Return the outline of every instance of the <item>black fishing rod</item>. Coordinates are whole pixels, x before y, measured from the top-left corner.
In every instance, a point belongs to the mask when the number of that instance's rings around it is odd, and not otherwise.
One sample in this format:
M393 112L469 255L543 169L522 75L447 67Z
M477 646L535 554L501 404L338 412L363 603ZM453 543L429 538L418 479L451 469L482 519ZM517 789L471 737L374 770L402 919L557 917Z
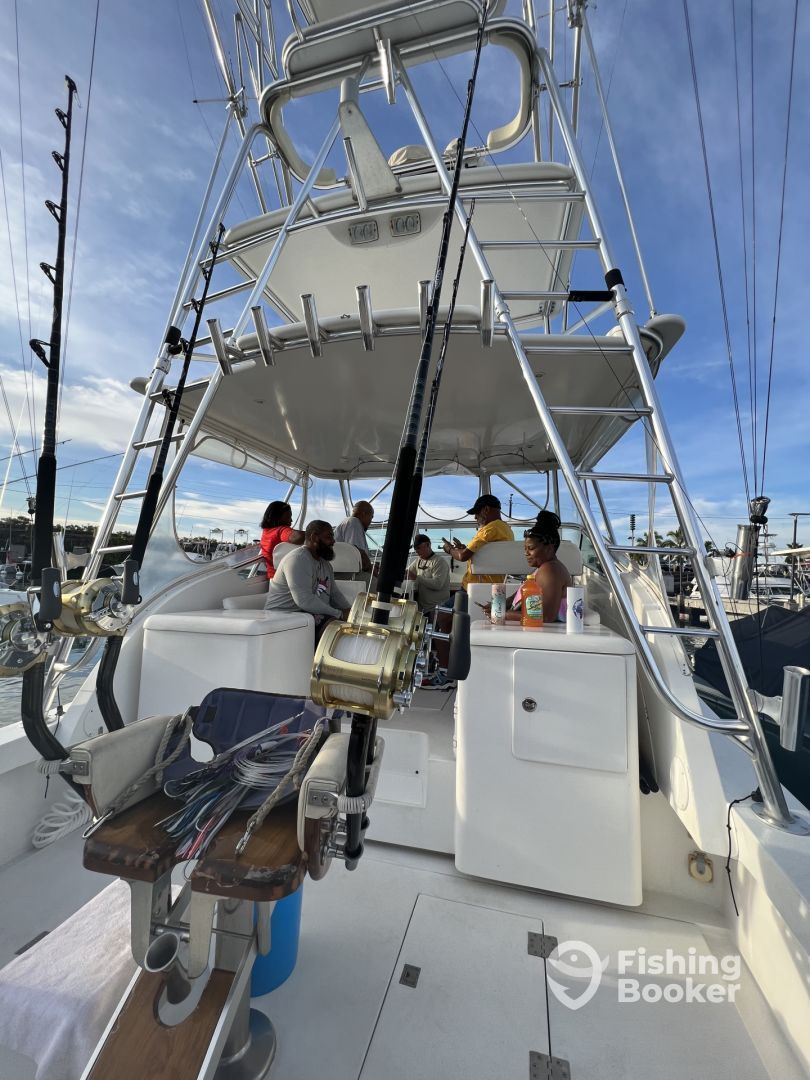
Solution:
M442 342L434 374L420 446L416 461L413 477L409 515L414 523L417 517L428 449L437 407L439 394L450 337L462 272L475 205L473 198L466 220L462 242L460 247L457 271L453 283L449 308L443 331Z
M47 370L47 385L42 449L38 464L36 490L36 512L34 524L30 580L33 587L39 589L39 605L33 616L39 632L49 632L61 610L60 571L52 565L56 470L56 433L59 395L68 192L73 104L77 89L74 81L66 75L68 91L67 113L58 108L54 111L65 131L65 147L63 155L53 150L52 156L62 175L61 199L58 206L48 199L45 205L58 224L57 253L55 266L42 262L40 267L53 285L53 310L50 340L46 342L33 339L29 345ZM68 753L48 728L44 713L45 662L39 662L23 673L21 709L23 728L29 740L45 760L66 759Z
M433 285L428 304L426 326L419 360L413 382L406 420L394 470L394 483L378 581L377 598L383 602L372 606L372 621L385 626L389 619L388 604L395 588L403 579L418 502L413 495L418 456L417 445L441 294L473 100L488 11L485 2L477 32L473 69L468 85L463 124L456 150L457 154L447 209L443 217L442 232ZM376 720L361 712L353 712L347 759L347 796L361 795L365 789L366 771L374 751ZM369 822L364 814L354 813L346 816L345 866L349 870L355 869L363 852L363 832ZM465 595L461 598L458 617L460 621L468 620ZM467 675L462 664L459 676Z
M201 299L192 301L196 316L190 340L186 343L177 327L170 327L165 343L171 356L184 352L182 371L170 400L168 391L164 392L164 399L169 406L169 411L153 466L149 477L129 558L125 561L121 601L128 605L137 605L141 600L139 586L140 572L151 532L154 524L168 456L207 297L211 278L225 228L220 222L216 237L209 245L211 260L207 268L202 268L204 286ZM123 634L107 637L96 681L96 691L99 708L109 731L124 726L114 693L114 677L123 641Z
M425 334L411 392L407 416L396 460L390 512L383 548L378 584L378 596L384 602L389 600L395 587L403 579L415 518L416 505L411 497L417 462L419 431L435 333L442 287L461 174L464 164L464 154L489 5L485 4L478 27L472 73L468 82L463 125L456 149L456 159L448 205L443 218L442 233L433 284L428 305ZM374 607L374 622L387 623L388 611L383 607Z

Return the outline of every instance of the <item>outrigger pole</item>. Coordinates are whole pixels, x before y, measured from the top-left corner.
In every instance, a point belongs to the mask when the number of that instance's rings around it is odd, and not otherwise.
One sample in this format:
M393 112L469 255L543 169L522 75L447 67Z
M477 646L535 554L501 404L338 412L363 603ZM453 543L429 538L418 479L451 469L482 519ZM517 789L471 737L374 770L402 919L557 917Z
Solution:
M54 512L57 462L56 455L56 433L59 398L65 251L67 228L67 209L73 103L77 90L75 82L66 75L68 91L67 113L58 108L54 111L65 131L64 155L53 150L52 156L62 175L62 191L59 206L47 199L45 205L58 224L57 254L55 266L42 262L40 267L54 286L53 313L50 341L31 339L30 346L47 370L47 385L42 450L37 469L36 504L31 565L31 587L39 589L39 604L33 615L37 630L48 633L61 611L60 571L52 565ZM45 663L44 659L23 673L21 710L24 732L45 760L65 759L68 753L48 728L44 715Z
M184 354L183 366L174 392L164 391L164 399L169 411L141 507L130 557L125 561L121 601L125 604L135 605L141 602L139 586L140 572L155 518L167 460L194 350L218 252L226 228L220 223L216 238L210 243L211 261L208 267L202 269L204 284L201 300L191 300L196 315L190 341L185 341L177 327L170 327L166 339L170 355ZM123 634L117 634L107 638L97 677L96 691L99 708L108 730L125 726L114 696L114 677L123 641Z

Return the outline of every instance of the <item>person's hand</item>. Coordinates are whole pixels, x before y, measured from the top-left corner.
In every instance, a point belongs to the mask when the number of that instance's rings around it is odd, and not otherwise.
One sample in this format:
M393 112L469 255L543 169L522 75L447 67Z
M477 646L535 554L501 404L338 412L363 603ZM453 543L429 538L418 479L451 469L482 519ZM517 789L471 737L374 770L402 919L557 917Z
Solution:
M479 606L487 618L491 618L491 603L486 603L476 605Z
M410 580L416 580L417 575L415 570L408 570L407 573L407 578Z
M449 542L445 541L442 544L442 550L448 555L452 554L452 548Z

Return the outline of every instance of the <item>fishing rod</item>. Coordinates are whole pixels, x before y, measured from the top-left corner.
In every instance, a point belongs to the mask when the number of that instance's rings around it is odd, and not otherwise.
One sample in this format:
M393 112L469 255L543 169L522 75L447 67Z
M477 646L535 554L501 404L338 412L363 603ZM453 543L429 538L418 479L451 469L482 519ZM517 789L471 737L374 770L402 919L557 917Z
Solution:
M418 508L424 475L427 454L438 402L439 393L450 337L452 324L475 205L475 199L473 199L466 219L463 237L459 252L459 258L456 275L453 282L450 304L444 327L441 346L434 374L420 446L416 461L413 478L409 514L414 524L418 515Z
M403 579L418 502L413 496L418 457L418 440L443 282L470 118L489 5L485 2L478 27L472 73L468 83L462 130L456 146L456 157L448 205L443 218L441 238L420 355L412 386L406 420L396 460L391 504L383 548L376 599L372 604L371 622L380 626L388 626L393 590ZM367 771L374 753L377 720L370 714L353 709L347 756L347 796L360 797L365 790ZM349 871L355 869L363 852L363 832L369 821L364 812L347 813L344 864ZM463 638L462 622L469 625L465 593L458 601L454 622ZM467 675L469 665L460 663L459 678ZM433 405L435 413L435 396L431 395Z
M443 218L441 239L434 278L427 310L426 326L419 360L413 382L406 420L395 465L393 491L378 580L378 597L384 603L389 601L395 587L403 579L411 535L416 517L416 506L412 494L418 454L417 444L443 282L456 203L464 161L464 154L489 6L485 3L478 26L472 74L468 82L462 130L456 146L456 158L448 204ZM386 607L375 607L373 621L384 624L389 620Z
M66 75L68 94L67 112L57 107L55 113L65 131L65 153L52 152L53 159L62 174L61 200L58 206L48 199L45 204L58 226L56 262L54 266L43 262L40 267L53 286L53 312L50 338L48 342L32 339L29 345L48 371L42 448L37 470L36 503L31 565L31 587L38 590L38 604L34 609L34 624L39 633L49 633L61 612L61 577L59 569L52 566L54 513L57 463L56 456L56 437L60 376L67 211L73 105L77 89L74 81ZM68 753L49 729L44 714L45 653L43 649L40 661L23 672L21 712L25 735L45 760L66 759Z
M456 275L453 284L450 304L444 327L441 347L435 370L421 441L413 478L409 516L411 527L407 537L412 535L418 512L427 455L450 337L451 329L475 205L473 198L466 220ZM448 636L449 646L447 673L450 679L467 679L471 665L470 642L470 622L464 590L458 590L454 602L451 628Z
M169 392L164 392L164 400L170 407L143 500L129 558L125 561L121 595L121 604L134 606L140 603L140 572L155 518L167 460L194 350L213 272L225 228L221 222L215 239L209 243L211 260L207 268L202 268L204 283L201 299L191 301L195 311L195 320L190 340L186 343L177 327L170 327L165 343L171 356L184 352L183 366L169 405ZM96 691L99 708L108 730L123 727L124 723L114 695L114 677L123 641L123 633L118 633L107 637L96 681Z

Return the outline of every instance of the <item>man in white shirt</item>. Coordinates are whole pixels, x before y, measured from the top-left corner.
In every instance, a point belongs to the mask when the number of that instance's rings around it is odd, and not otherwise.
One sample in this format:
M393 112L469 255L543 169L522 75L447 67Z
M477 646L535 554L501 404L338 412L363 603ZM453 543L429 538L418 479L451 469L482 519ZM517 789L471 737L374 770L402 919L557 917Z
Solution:
M450 595L450 561L433 551L429 537L419 533L414 539L414 550L418 558L408 571L408 578L416 581L416 600L421 611L429 611L446 601Z
M339 524L334 531L335 541L349 543L356 547L360 553L363 571L371 573L372 565L366 538L366 532L374 518L374 510L370 502L360 500L352 507L352 514Z

